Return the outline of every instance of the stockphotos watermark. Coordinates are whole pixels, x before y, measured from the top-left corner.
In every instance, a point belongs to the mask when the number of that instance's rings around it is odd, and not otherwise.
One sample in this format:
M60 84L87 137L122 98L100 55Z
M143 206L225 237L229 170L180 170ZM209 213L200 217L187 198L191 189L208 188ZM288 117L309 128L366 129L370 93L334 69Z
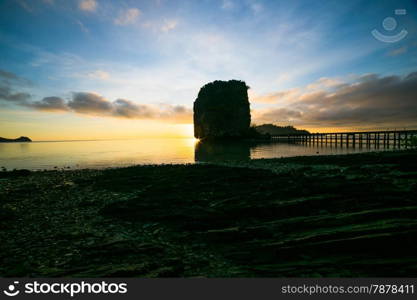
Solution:
M105 281L95 282L88 282L84 281L78 282L41 282L37 280L27 282L20 284L20 282L15 280L11 283L3 290L3 294L9 297L14 297L20 294L33 295L45 294L58 295L64 295L74 297L78 295L93 294L127 294L127 283L109 283Z
M404 28L400 30L395 34L394 33L397 29L398 26L397 21L394 17L389 16L385 18L382 22L382 26L385 31L385 33L381 33L378 29L375 29L371 31L372 35L378 40L382 42L389 43L395 43L402 40L403 39L407 36L408 32ZM393 13L397 16L403 16L407 14L407 13L406 9L395 9Z

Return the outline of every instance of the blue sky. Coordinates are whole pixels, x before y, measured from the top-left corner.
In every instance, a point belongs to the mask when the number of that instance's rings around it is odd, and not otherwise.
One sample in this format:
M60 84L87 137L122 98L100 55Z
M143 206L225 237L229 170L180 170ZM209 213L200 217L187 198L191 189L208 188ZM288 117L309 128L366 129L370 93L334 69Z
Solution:
M343 93L358 97L356 85L370 84L368 75L373 74L372 84L384 83L383 78L393 78L408 87L405 77L417 69L417 1L293 1L229 0L183 1L153 0L147 1L107 0L0 0L0 70L7 72L3 84L8 84L9 100L0 101L1 125L14 135L23 130L25 121L46 124L60 115L63 122L92 124L91 118L118 119L126 117L136 124L149 120L168 123L190 123L190 110L200 87L206 83L215 80L242 79L251 87L249 91L255 122L287 123L307 128L342 128L345 123L353 128L367 126L362 119L354 118L319 122L318 117L310 115L302 99L312 97L316 93L327 99L336 93L345 106L358 112L358 98L349 105L349 97L341 99ZM406 28L408 35L394 44L378 41L371 33L374 28L387 35L394 35ZM374 125L387 127L411 125L414 115L402 117L405 125L386 117L377 118ZM389 32L383 28L382 21L387 17L393 17L397 22L397 28ZM106 102L102 110L77 106L81 102L86 105ZM24 102L11 101L11 94L28 93ZM406 15L395 15L395 9L406 9ZM322 111L326 109L322 102L313 107ZM10 73L25 81L10 80ZM412 104L410 99L405 99L407 110ZM118 99L129 101L112 103ZM407 91L414 97L414 90ZM115 121L108 121L115 127Z

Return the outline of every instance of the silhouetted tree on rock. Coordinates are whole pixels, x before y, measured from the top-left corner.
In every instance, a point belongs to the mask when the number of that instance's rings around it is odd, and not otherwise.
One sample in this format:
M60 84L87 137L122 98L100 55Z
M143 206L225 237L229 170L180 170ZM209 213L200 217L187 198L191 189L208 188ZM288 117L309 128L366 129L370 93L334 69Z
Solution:
M194 103L194 136L199 139L214 138L238 138L247 137L251 120L250 111L250 105L247 92L248 87L245 82L236 80L229 81L216 81L206 84L200 90L197 98Z

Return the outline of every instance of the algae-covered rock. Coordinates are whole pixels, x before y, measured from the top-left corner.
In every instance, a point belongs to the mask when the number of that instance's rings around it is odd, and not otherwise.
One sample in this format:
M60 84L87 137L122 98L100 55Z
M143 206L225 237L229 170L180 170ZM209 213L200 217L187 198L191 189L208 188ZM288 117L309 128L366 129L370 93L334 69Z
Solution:
M213 138L236 138L245 137L248 132L251 120L250 111L250 106L247 91L248 87L245 82L236 80L228 81L214 81L203 86L200 90L197 98L194 103L194 133L195 137L200 139Z

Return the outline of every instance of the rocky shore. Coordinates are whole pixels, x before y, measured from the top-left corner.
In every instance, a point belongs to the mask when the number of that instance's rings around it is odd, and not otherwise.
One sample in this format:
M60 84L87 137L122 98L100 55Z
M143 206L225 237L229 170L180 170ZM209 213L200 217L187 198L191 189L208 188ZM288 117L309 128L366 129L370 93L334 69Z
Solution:
M417 170L416 149L392 152L256 160L230 166L205 164L144 166L114 169L33 172L27 171L0 172L0 277L19 276L116 277L287 277L292 276L315 277L365 277L372 276L415 277L417 273L417 244L415 240L417 233Z

